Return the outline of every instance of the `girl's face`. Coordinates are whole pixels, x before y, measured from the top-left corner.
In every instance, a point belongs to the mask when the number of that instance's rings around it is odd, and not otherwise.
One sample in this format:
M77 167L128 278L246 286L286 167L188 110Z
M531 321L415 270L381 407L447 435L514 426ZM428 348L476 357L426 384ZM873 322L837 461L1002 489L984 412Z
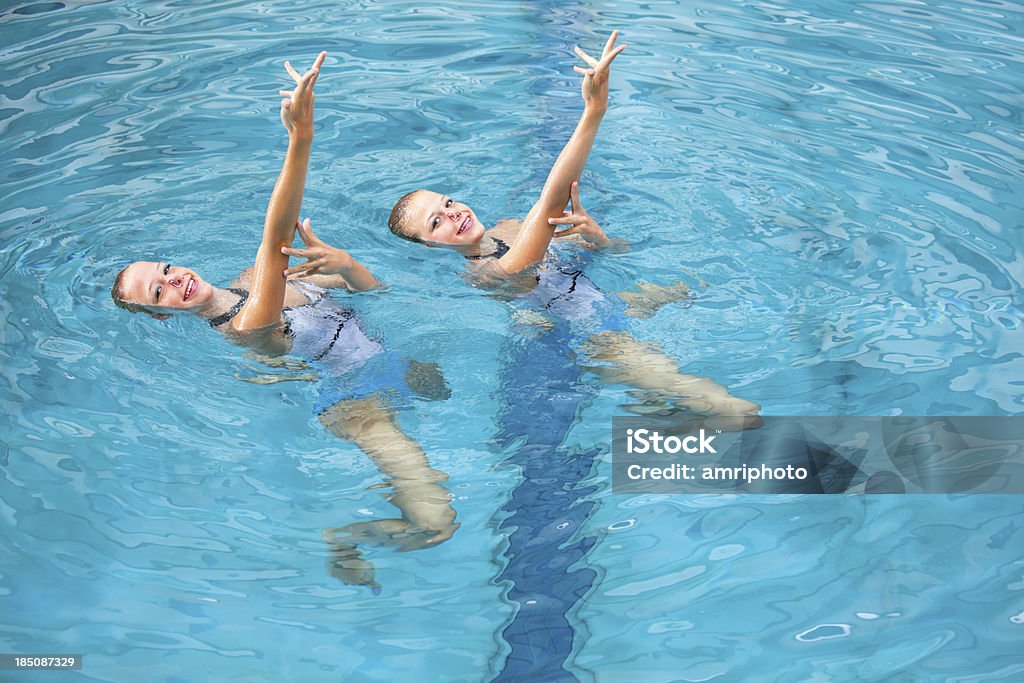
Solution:
M126 268L123 289L125 301L145 306L153 314L165 314L183 311L194 312L208 304L214 293L214 288L190 269L163 262L135 262Z
M470 246L478 244L483 237L486 229L469 207L446 196L427 190L420 190L412 197L404 220L406 233L426 243L454 246Z

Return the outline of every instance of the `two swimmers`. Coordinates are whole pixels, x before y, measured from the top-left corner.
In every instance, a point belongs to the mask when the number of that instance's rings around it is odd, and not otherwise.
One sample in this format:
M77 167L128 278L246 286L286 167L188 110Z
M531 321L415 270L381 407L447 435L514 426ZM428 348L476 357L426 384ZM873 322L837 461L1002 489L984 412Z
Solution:
M326 298L324 290L337 287L359 292L379 285L371 273L350 255L321 241L307 224L298 221L313 135L313 90L324 56L322 52L310 70L301 76L286 63L296 88L282 92L281 119L289 134L289 150L269 204L262 238L253 266L226 289L214 288L190 269L163 263L134 263L119 274L112 294L120 306L160 318L179 311L199 315L233 341L271 355L290 353L321 362L339 381L318 405L319 420L336 435L355 442L387 477L394 492L390 499L402 512L401 518L356 524L324 532L336 553L332 572L347 582L374 585L371 566L358 556L359 544L397 545L407 550L447 541L458 527L442 473L431 468L421 448L398 427L386 394L395 389L394 373L380 370L398 362L363 331L353 313ZM609 248L613 243L583 208L578 197L578 181L607 108L610 65L626 46L614 47L618 32L612 32L598 60L575 48L588 67L574 67L582 76L583 116L549 173L538 200L523 221L502 221L488 231L469 206L442 194L421 190L406 194L394 207L388 224L393 232L412 241L459 250L482 282L493 288L511 287L539 299L543 311L569 321L585 316L608 299L577 269L547 256L551 238L573 239L590 249ZM740 429L759 425L757 404L729 395L725 388L707 378L684 374L656 345L638 341L625 331L623 321L610 314L603 319L604 329L589 336L581 346L605 379L661 393L689 410L714 417L721 428ZM648 286L645 293L635 294L621 313L638 316L687 293L681 288L658 289ZM420 365L401 382L433 399L445 396L446 386L430 367ZM290 248L297 228L307 248ZM307 259L304 263L288 269L289 255ZM554 225L570 225L556 233Z

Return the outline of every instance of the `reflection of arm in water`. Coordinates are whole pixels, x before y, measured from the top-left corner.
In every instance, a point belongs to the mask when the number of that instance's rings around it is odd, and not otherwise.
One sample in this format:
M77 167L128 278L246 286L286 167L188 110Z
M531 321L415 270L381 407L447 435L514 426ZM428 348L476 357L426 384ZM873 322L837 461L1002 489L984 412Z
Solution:
M611 62L626 46L613 47L619 32L614 31L606 43L600 60L595 60L576 46L576 53L588 64L588 68L573 67L584 76L581 88L586 107L574 132L553 165L539 198L530 211L509 251L498 260L498 266L512 275L542 260L552 237L552 229L547 219L560 217L569 201L571 184L579 178L588 158L602 119L607 109L608 83Z

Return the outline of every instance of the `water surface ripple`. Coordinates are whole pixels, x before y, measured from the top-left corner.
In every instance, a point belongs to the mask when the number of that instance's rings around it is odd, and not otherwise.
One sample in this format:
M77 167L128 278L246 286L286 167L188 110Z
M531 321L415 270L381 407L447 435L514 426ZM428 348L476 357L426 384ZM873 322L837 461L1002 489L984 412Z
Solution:
M524 215L581 109L571 45L596 49L613 27L631 47L616 63L611 105L582 184L583 202L609 233L631 240L630 253L592 257L587 274L609 293L645 281L690 283L698 297L636 324L637 337L657 341L690 372L707 374L776 414L1019 414L1024 404L1023 198L1024 7L1002 0L863 2L626 3L296 2L19 2L0 7L0 132L5 146L0 205L0 526L0 651L89 653L79 680L192 680L199 676L253 680L413 680L416 670L450 681L490 679L525 669L521 653L534 653L526 594L570 586L546 619L559 630L548 661L529 664L577 680L1019 679L1021 503L1012 497L766 498L616 496L607 482L607 425L634 397L585 375L567 389L502 364L502 347L530 338L505 307L454 276L460 261L394 241L383 227L393 200L413 187L429 186L468 201L486 221ZM392 289L349 300L397 351L442 364L453 399L406 410L401 422L449 479L462 528L450 542L424 553L372 553L384 591L378 598L328 577L321 528L393 514L376 486L382 478L356 449L326 434L310 411L318 392L309 381L258 385L240 379L276 373L186 319L160 323L114 310L107 293L116 270L137 257L186 263L217 284L247 266L286 142L276 112L284 58L302 64L321 48L330 53L318 86L317 135L304 207L318 231L363 259ZM578 416L555 451L583 458L553 475L568 513L527 509L548 483L499 416L515 397L577 400ZM521 529L558 530L533 545Z

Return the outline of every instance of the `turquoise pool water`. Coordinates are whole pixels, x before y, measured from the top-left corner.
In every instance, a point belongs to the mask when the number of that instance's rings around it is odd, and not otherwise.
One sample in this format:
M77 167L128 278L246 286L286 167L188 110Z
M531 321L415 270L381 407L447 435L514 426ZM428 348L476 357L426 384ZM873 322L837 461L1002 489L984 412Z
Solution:
M610 491L609 421L637 398L579 371L554 340L513 322L509 308L458 279L458 257L440 258L390 238L383 226L394 198L417 186L435 187L469 201L486 221L524 214L580 110L571 46L597 47L614 27L631 46L615 65L611 105L582 184L583 202L610 233L631 240L631 253L590 257L586 272L606 291L683 279L697 288L696 300L636 323L637 336L658 341L688 371L709 376L776 415L1012 415L1023 410L1022 229L1024 6L1008 2L495 3L147 2L5 3L0 15L0 126L5 152L0 219L2 474L0 478L0 651L85 653L85 668L61 680L198 680L999 681L1024 679L1024 561L1020 497L619 496ZM343 585L328 575L320 529L394 514L375 486L382 478L358 450L325 432L311 412L317 389L311 382L257 384L240 380L289 373L257 364L192 320L154 321L115 310L106 292L117 269L137 258L170 259L223 284L251 261L254 244L285 144L276 114L283 59L304 64L321 48L331 53L318 84L316 139L304 207L320 234L350 249L393 286L386 292L347 299L402 353L440 363L453 389L450 401L413 406L400 420L449 479L461 527L450 542L423 552L370 551L383 593Z

